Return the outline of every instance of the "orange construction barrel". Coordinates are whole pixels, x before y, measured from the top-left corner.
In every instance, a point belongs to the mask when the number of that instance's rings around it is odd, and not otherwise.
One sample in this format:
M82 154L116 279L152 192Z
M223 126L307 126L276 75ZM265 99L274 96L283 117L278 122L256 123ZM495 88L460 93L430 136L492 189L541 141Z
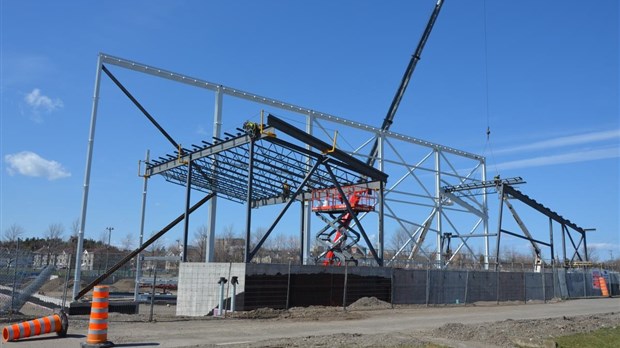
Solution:
M111 347L115 345L107 340L108 318L109 292L109 286L95 286L93 292L88 333L86 342L81 343L81 347L86 348L92 348Z
M53 332L56 332L59 337L65 337L68 329L68 320L66 314L62 311L58 314L53 314L53 315L24 322L7 326L2 331L3 340L6 342L28 337L36 336Z
M603 297L609 297L609 293L606 282L604 277L600 276L602 277L599 277L599 284L602 294Z

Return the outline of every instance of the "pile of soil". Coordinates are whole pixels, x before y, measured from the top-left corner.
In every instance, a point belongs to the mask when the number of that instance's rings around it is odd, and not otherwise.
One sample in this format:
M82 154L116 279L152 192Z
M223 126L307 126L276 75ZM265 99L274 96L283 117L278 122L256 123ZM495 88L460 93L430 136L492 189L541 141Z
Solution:
M133 279L125 278L119 280L110 286L110 291L113 292L133 292L135 289L135 280Z
M316 306L312 306L308 307L293 307L287 310L280 310L269 308L260 308L255 310L249 311L229 313L227 316L240 319L261 319L282 320L305 321L325 321L358 319L362 317L359 313L345 311L340 307Z
M58 293L62 293L65 285L65 278L61 277L57 277L59 278L52 279L47 282L37 291L42 294L53 293L51 294ZM68 289L72 289L74 282L72 279L69 279L67 286ZM82 285L85 282L81 282Z
M461 324L457 323L447 324L437 329L431 331L431 336L460 341L470 341L490 343L503 347L512 346L523 346L542 345L546 341L553 341L553 338L563 336L594 331L603 328L614 328L620 326L620 312L606 314L532 320L506 320L494 323L472 324Z
M392 308L391 304L387 302L380 300L375 297L363 297L346 307L349 309L355 310L366 309L387 309Z

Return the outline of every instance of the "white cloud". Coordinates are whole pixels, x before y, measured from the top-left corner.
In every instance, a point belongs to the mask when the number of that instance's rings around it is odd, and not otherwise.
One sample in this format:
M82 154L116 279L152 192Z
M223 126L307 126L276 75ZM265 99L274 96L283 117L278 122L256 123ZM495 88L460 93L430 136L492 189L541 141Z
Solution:
M71 173L66 170L59 162L44 159L37 154L29 151L24 151L14 154L9 154L5 156L5 161L8 165L7 170L10 175L20 174L22 175L36 177L45 177L49 180L55 180L71 176Z
M519 160L500 163L496 166L498 170L537 167L562 164L582 162L620 157L620 149L614 146L614 147L572 152L562 154L546 156L542 156Z
M611 250L620 250L620 244L606 243L588 243L588 247L594 249L606 251Z
M40 89L36 88L24 97L24 100L30 108L34 116L34 120L41 121L39 115L41 112L50 113L58 109L62 108L65 104L59 98L53 99L45 95L42 95Z
M537 150L555 148L574 145L584 144L615 139L620 139L620 129L614 129L616 130L611 130L587 133L569 136L560 137L547 140L524 145L516 146L495 151L495 154L503 154L519 152L533 151Z

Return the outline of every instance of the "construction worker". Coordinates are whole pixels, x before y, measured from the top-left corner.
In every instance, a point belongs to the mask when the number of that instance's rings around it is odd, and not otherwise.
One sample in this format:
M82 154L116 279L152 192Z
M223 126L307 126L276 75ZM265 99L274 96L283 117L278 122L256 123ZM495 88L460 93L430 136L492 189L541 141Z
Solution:
M286 200L290 195L290 185L288 184L286 180L285 180L282 185L282 198Z

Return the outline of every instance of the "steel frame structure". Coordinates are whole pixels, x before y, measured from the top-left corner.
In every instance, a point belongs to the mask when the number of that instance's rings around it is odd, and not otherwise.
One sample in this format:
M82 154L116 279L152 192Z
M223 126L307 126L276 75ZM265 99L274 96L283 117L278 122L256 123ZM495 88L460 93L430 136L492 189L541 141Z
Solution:
M459 253L466 251L472 254L482 254L484 267L488 268L490 235L488 223L487 192L483 188L480 195L471 195L455 199L443 191L442 187L450 185L475 184L486 180L486 160L483 156L390 131L385 131L372 126L227 86L106 54L101 52L98 57L89 135L76 261L75 283L79 285L81 257L86 219L88 197L101 76L105 64L161 78L214 92L215 98L213 138L222 139L221 131L224 95L252 102L305 118L305 133L314 137L324 134L331 141L330 129L335 127L356 133L355 139L362 139L361 143L346 150L342 146L335 150L364 161L368 159L367 150L374 141L378 141L376 168L394 178L385 188L381 206L385 209L384 217L379 220L377 230L384 228L384 220L389 223L389 228L398 228L404 230L408 236L385 264L390 266L403 256L413 260L418 252L428 260L436 262L438 267L444 267L450 264ZM307 201L304 207L302 234L302 259L304 264L311 262L311 210ZM213 197L209 202L207 261L213 261L217 198ZM460 242L448 259L441 252L442 235L447 231ZM377 231L376 235L377 255L380 260L384 254L384 233ZM422 248L427 232L434 234L435 248ZM472 241L482 239L484 244L482 252L476 252ZM261 204L261 199L273 199L266 196L257 200L251 199L259 197L248 193L248 201L253 200L254 204ZM229 198L239 198L242 192L230 191ZM352 226L356 226L369 214L361 214ZM317 146L313 143L307 143L305 149L310 151ZM193 173L186 178L203 179ZM75 285L73 291L74 298L80 289ZM229 156L247 156L244 152ZM187 149L182 149L183 153L192 152ZM372 234L368 233L368 239L372 239ZM203 163L203 170L209 167ZM173 179L179 181L182 177Z
M443 188L445 194L454 200L470 195L474 191L484 189L497 193L499 197L498 222L497 232L495 233L496 239L495 255L498 255L495 264L496 271L500 263L500 249L501 235L504 234L519 238L530 242L536 254L537 262L543 262L539 244L549 248L549 253L552 266L555 266L554 255L555 248L554 241L554 231L553 226L554 222L560 225L561 230L563 266L570 267L577 257L579 262L588 261L587 241L586 234L588 230L579 226L518 190L513 186L526 183L521 177L502 179L498 176L493 180L472 184L465 184L453 186L447 186ZM510 200L517 200L549 218L549 241L535 239L512 204ZM507 231L503 220L504 205L508 208L521 232ZM571 257L567 258L566 236L573 247ZM580 234L576 244L571 231ZM583 257L579 250L583 250Z

